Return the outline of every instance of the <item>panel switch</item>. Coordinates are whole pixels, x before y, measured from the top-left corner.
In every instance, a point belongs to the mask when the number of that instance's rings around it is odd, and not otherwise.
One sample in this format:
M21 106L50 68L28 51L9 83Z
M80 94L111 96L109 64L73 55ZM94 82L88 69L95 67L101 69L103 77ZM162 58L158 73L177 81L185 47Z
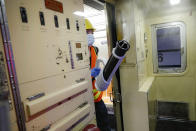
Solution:
M70 23L69 18L66 18L66 21L67 29L70 30Z
M23 23L28 23L27 13L25 8L24 7L20 7L20 11L21 17Z
M55 14L54 16L54 20L56 29L57 28L59 28L58 19L58 18Z
M79 31L80 29L79 25L79 21L77 19L76 22L76 30Z
M43 12L39 12L40 19L40 23L42 26L46 26L45 25L44 13Z

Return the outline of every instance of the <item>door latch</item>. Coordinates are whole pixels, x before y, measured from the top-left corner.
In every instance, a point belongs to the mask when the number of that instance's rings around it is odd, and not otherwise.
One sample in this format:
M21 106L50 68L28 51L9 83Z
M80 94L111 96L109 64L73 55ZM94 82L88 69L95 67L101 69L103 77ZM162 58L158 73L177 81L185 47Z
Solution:
M110 101L114 103L121 103L121 98L122 100L121 96L122 95L118 92L114 94L116 95L112 96L113 93L111 92L109 92L110 96Z

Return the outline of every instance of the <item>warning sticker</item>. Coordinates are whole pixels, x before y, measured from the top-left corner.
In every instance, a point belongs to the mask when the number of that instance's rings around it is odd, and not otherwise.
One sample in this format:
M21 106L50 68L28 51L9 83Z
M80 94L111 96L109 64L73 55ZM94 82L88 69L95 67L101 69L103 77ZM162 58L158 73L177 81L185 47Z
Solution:
M63 4L60 2L53 0L45 0L45 5L47 9L50 9L58 12L63 13Z

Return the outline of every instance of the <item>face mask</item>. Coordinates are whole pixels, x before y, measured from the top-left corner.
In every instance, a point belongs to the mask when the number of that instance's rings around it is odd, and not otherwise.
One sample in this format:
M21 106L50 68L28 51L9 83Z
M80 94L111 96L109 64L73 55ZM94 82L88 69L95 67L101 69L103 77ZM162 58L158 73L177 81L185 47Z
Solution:
M92 46L94 42L94 38L93 34L87 34L87 36L88 46Z

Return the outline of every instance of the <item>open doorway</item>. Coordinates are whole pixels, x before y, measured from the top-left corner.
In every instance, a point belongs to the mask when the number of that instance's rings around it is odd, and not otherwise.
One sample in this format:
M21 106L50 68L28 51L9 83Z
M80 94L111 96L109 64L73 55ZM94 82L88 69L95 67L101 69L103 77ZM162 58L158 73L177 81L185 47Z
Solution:
M95 41L93 45L97 47L99 51L98 54L98 59L100 59L106 61L109 59L109 49L107 40L106 23L106 18L105 14L104 5L103 5L98 8L94 7L94 5L89 5L84 4L84 14L85 18L89 20L92 24L95 29L96 29L94 33ZM115 131L116 126L114 116L115 118L114 114L113 103L111 99L112 99L112 84L110 84L106 91L103 92L102 100L103 100L107 108L108 114L110 121L110 126L112 130L113 131ZM104 67L105 66L101 66L102 70Z
M98 55L98 59L102 59L107 61L109 57L108 49L106 29L105 13L104 10L98 10L87 5L84 5L84 10L85 16L92 24L95 29L96 29L94 33L95 41L94 46L98 47L99 51ZM112 92L112 86L110 83L110 85L106 91L104 91L102 99L103 99L104 103L108 105L112 105L112 103L110 99L110 96Z

